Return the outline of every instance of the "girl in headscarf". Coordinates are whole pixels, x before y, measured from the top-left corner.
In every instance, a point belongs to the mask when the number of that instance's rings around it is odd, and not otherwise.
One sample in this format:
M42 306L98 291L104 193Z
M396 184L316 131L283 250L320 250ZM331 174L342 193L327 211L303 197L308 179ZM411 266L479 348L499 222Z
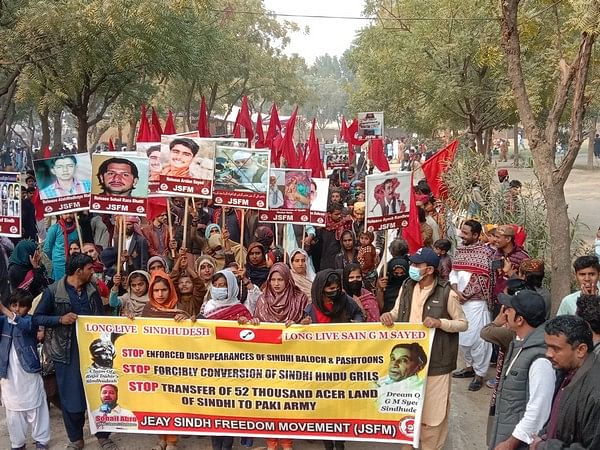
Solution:
M210 291L210 299L204 304L200 313L199 318L215 320L239 320L241 316L252 320L251 312L239 302L239 288L237 280L232 271L227 269L219 271L213 275Z
M338 270L343 270L347 265L351 263L358 262L357 258L356 237L352 230L344 230L341 234L340 240L341 246L341 251L336 254L334 262L334 268Z
M259 321L273 323L283 323L287 326L301 321L304 315L304 310L308 303L308 298L294 283L290 270L284 263L275 263L271 268L268 276L266 288L264 293L258 300L254 316L254 321ZM294 447L292 439L277 439L267 438L267 450L276 450L279 444L282 446L283 450L290 450Z
M346 266L343 271L343 289L348 296L350 296L359 307L363 313L367 322L380 322L380 314L377 300L373 293L363 287L363 275L359 264L351 263Z
M206 287L203 281L193 268L188 265L188 254L180 249L180 256L176 261L169 275L175 284L177 289L178 303L179 307L192 317L196 317L200 310L206 291Z
M37 249L37 244L31 240L21 240L15 247L8 261L8 277L12 290L19 288L24 289L31 293L34 297L38 295L50 284L45 267L41 262L41 254Z
M205 239L208 241L210 237L214 234L221 234L221 229L219 225L214 223L213 223L206 225L205 234Z
M215 259L217 265L217 269L222 270L232 261L234 261L241 265L243 263L246 256L245 250L243 246L229 239L228 238L227 229L224 234L213 233L208 240L208 245L206 249L206 252Z
M313 281L315 277L315 272L311 261L306 251L298 248L292 251L290 255L291 267L291 275L296 285L307 297L310 302L311 296L311 289Z
M168 266L166 261L164 257L158 256L154 256L148 259L147 266L148 272L151 276L157 271L168 272Z
M342 290L342 279L339 272L332 269L325 269L317 273L312 286L312 303L308 305L305 310L306 316L311 319L303 322L304 324L309 323L333 323L364 322L364 316L361 310L354 300L349 297Z
M148 292L150 280L150 276L146 271L138 270L129 274L126 281L127 292L123 296L118 296L119 287L121 286L122 276L117 273L113 278L113 286L110 293L109 303L111 307L119 311L122 315L139 317L149 300Z
M207 255L202 255L196 259L195 265L195 269L200 279L204 285L204 289L205 293L202 297L202 302L205 302L209 297L208 292L209 294L211 283L212 277L216 271L216 261L211 256Z
M254 242L249 245L246 260L246 274L253 284L261 288L263 284L266 280L269 273L269 269L266 262L266 255L264 247L259 242Z
M190 318L188 314L177 307L178 299L174 284L167 273L161 270L155 270L152 274L148 291L149 300L142 310L141 317L164 318L173 318L178 321ZM154 450L177 450L178 435L160 435L158 444L151 449Z

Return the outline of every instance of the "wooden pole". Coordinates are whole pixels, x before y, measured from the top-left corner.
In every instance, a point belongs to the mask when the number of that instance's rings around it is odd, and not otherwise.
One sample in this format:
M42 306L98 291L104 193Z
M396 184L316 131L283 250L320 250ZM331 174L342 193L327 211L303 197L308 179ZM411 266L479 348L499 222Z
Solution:
M287 247L288 242L286 237L288 229L288 224L284 224L284 226L283 231L284 229L283 236L283 262L286 263L287 261Z
M76 229L80 246L80 249L83 253L83 244L82 233L81 233L79 221L78 214L76 211L74 214L76 226Z
M275 245L278 246L279 246L279 224L277 223L275 223Z
M184 210L183 231L183 238L182 247L187 248L187 240L188 222L188 218L189 206L188 197L184 197Z
M240 233L240 243L244 248L244 240L245 222L245 218L246 210L245 208L241 208Z
M117 216L115 220L118 226L117 235L117 241L116 246L117 250L117 263L116 274L119 275L121 274L121 264L122 242L122 228L124 228L124 221L122 216Z
M384 239L383 264L384 262L383 269L383 276L387 278L387 264L388 244L388 230L384 230Z
M169 241L169 245L171 239L174 239L172 224L171 212L170 201L171 200L167 199L167 207L168 221ZM171 248L171 254L173 259L175 259L175 250Z

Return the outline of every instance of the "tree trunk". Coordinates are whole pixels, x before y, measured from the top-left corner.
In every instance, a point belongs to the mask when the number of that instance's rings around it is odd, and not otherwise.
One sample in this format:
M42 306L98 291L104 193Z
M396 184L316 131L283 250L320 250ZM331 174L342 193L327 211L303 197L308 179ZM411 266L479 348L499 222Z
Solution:
M519 167L519 135L518 124L515 124L513 128L513 151L514 167Z
M88 131L89 129L87 112L79 112L75 115L77 120L77 153L83 153L88 151Z
M37 111L40 117L41 127L41 131L42 133L40 147L42 151L42 153L45 148L50 146L51 135L50 130L50 123L47 109L43 111Z
M127 139L127 147L130 151L131 150L135 149L135 136L137 124L137 120L133 116L129 121L129 129Z
M598 116L594 115L591 119L591 122L589 131L588 146L587 165L588 169L593 169L594 165L594 145L596 133Z
M476 149L478 153L483 154L485 154L485 151L483 139L483 131L479 131L475 133L475 135Z
M493 128L489 128L485 130L484 135L484 154L489 161L491 161L491 152L493 136Z
M117 133L118 131L117 137L117 141L115 145L115 149L119 151L121 150L122 146L123 133L123 129L121 123L118 123L117 126Z
M53 150L58 153L62 148L62 110L55 113L53 117Z
M193 100L196 87L196 81L194 80L188 91L188 95L187 95L185 108L184 115L184 123L186 130L184 131L192 131L191 116L191 104Z

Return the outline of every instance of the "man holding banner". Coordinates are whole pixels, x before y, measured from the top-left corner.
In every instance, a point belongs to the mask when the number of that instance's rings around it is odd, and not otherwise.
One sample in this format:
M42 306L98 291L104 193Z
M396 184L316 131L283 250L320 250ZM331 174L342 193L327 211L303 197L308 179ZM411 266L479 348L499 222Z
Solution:
M427 328L436 328L430 357L422 419L421 435L421 448L427 450L442 450L448 434L448 418L452 371L456 369L459 333L467 330L468 324L456 293L452 290L448 282L440 279L437 273L439 258L431 248L422 248L409 257L411 264L409 270L409 278L401 288L394 308L381 316L382 323L387 326L392 326L394 321L416 323L422 322ZM411 447L403 446L405 450Z

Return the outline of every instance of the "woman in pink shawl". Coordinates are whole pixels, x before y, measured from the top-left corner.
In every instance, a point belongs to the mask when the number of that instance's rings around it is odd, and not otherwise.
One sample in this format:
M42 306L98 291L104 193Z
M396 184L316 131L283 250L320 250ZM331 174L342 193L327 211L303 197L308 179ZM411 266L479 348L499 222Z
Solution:
M296 285L294 281L290 270L286 264L280 262L273 264L270 270L265 285L265 291L258 299L255 310L253 323L258 324L259 321L273 323L284 323L288 326L301 321L304 315L304 311L309 301L307 297ZM267 445L267 450L276 450L279 443L284 450L291 450L294 442L290 439L266 439Z

